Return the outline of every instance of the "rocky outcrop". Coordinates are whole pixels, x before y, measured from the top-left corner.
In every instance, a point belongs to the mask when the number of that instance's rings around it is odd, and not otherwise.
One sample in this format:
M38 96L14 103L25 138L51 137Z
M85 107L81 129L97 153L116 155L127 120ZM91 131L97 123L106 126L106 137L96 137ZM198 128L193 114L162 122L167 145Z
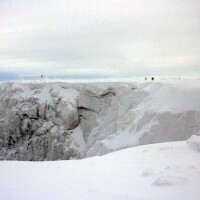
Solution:
M78 118L78 114L77 105L76 107L72 104L68 103L68 104L61 102L57 105L56 111L58 118L60 118L62 121L62 125L63 123L66 128L66 129L70 130L75 128L78 124L79 119Z
M99 93L95 93L96 90L89 90L88 86L77 84L72 87L68 84L63 85L62 83L52 84L40 84L6 83L1 85L2 92L0 109L1 107L0 120L1 125L0 134L0 159L17 160L31 160L35 161L40 160L51 160L81 158L85 156L87 139L93 128L97 125L97 117L105 115L106 111L110 104L114 95L111 91L104 91L105 94Z
M80 126L83 132L84 139L87 141L88 137L89 137L91 132L93 128L97 126L98 122L98 120L100 120L104 117L107 112L108 108L110 108L113 98L114 96L115 98L115 93L113 92L107 91L103 94L97 94L87 91L81 91L78 100L78 107L80 122Z
M124 148L136 145L187 139L190 135L200 133L200 107L197 101L200 95L200 91L198 87L192 90L186 87L182 88L159 83L143 83L139 84L127 83L90 83L86 84L54 83L33 83L13 82L13 83L0 83L0 159L13 160L24 160L37 161L67 159L77 159L97 155L101 155Z

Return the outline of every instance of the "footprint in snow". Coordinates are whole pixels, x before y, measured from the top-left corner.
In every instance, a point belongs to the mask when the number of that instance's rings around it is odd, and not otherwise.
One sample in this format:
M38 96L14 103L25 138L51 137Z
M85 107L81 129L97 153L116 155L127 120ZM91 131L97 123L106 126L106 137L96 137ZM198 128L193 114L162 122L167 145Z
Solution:
M149 150L148 149L144 149L143 152L144 153L148 152Z
M188 181L189 180L185 177L177 176L161 176L163 177L158 177L152 184L152 185L157 186L164 186L179 185L186 184Z
M147 169L143 171L142 171L141 175L144 177L150 176L154 175L154 173L152 169Z

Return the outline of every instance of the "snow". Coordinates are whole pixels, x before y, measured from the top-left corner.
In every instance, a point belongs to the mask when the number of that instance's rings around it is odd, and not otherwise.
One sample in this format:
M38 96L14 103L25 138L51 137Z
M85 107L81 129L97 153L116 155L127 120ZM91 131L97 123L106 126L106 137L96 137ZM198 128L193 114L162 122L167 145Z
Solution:
M189 146L193 149L199 152L200 152L200 137L195 135L193 135L190 139L189 138L187 142L188 146Z
M191 149L184 140L181 142L175 142L147 145L125 149L99 157L93 157L81 160L30 162L4 161L0 162L0 199L18 199L23 200L27 199L31 200L35 199L48 200L53 199L94 200L100 200L104 199L109 200L144 200L148 199L159 200L199 200L200 196L199 184L200 176L200 153Z
M101 123L103 126L101 125L93 130L91 135L99 135L96 139L96 144L92 146L89 146L88 155L101 155L107 152L115 151L127 147L136 146L136 145L179 140L184 140L193 134L197 134L200 129L199 123L200 117L200 106L199 102L200 96L200 87L199 80L184 80L166 79L162 80L141 82L134 83L136 88L130 92L130 88L127 95L125 90L116 89L117 93L119 97L116 101L116 105L112 104L111 108ZM126 85L128 88L128 84L122 83ZM102 151L101 145L104 149ZM109 131L113 129L113 132ZM113 128L111 128L113 124Z
M61 113L66 114L63 120L59 126L54 124L54 120L50 121L43 120L39 129L42 134L33 136L40 140L46 133L47 137L49 132L57 138L52 140L54 144L51 150L62 146L64 150L63 154L68 153L70 159L80 158L97 155L107 154L79 160L34 162L0 161L0 199L13 200L40 199L44 200L55 199L92 200L147 200L200 200L200 135L200 109L200 87L199 80L186 80L164 79L153 81L141 81L133 83L85 83L71 84L67 82L58 82L49 80L34 82L26 82L22 81L0 84L1 98L8 97L10 101L7 105L14 111L19 109L36 120L35 114L37 109L31 99L36 97L41 105L47 103L55 106L56 117ZM65 132L63 124L69 121L68 116L74 111L85 116L85 122L78 124L80 118L75 125ZM4 115L3 109L0 121L4 129L18 125L11 121L14 115ZM17 158L11 156L25 146L19 146L19 149L8 149L8 157ZM35 143L34 149L44 151L39 143ZM23 124L27 128L28 119L24 119ZM149 145L138 146L136 145L158 143ZM186 141L178 141L183 140L194 135ZM112 97L107 91L113 92ZM55 156L56 160L61 158ZM18 99L18 103L13 100ZM2 148L2 152L7 150ZM72 155L77 152L76 156Z
M174 113L180 113L189 110L189 109L200 110L200 105L198 101L200 97L200 93L195 91L200 89L199 82L198 80L192 80L188 81L184 80L179 81L175 81L167 80L169 81L164 81L155 83L148 86L145 90L152 93L154 90L155 92L154 93L145 104L146 105L141 105L144 109L148 108L153 111L159 112L163 112L170 111Z
M162 142L186 140L189 137L194 134L200 135L200 106L199 102L200 96L200 80L184 79L157 79L156 77L155 81L147 81L141 80L137 82L112 82L72 83L60 80L18 81L0 83L0 93L1 120L1 126L8 130L6 134L8 139L9 130L8 123L13 128L14 132L17 125L17 120L12 123L8 122L8 116L4 115L9 110L11 114L9 119L17 113L26 115L30 118L35 118L30 122L34 125L39 110L38 127L33 125L35 134L39 128L41 128L45 120L51 121L54 125L52 129L56 126L61 126L66 131L75 129L66 140L65 145L69 144L66 149L73 148L77 154L87 157L105 154L114 151L138 145ZM79 134L78 140L70 146L70 144L75 138ZM45 149L41 148L41 152L47 153ZM45 136L48 136L47 132L43 131ZM6 156L0 152L0 157ZM55 156L55 159L61 159ZM27 146L25 143L25 150Z
M81 127L76 127L73 132L72 137L72 142L71 146L74 146L72 147L76 146L76 148L77 148L82 152L84 152L86 147L85 148L85 143L82 132L80 128Z

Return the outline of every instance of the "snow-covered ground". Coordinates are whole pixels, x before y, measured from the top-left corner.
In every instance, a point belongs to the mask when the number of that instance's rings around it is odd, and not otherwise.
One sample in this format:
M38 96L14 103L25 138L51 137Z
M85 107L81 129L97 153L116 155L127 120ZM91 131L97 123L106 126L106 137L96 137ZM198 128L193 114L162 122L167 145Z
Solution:
M0 199L5 200L33 200L37 199L44 200L58 200L62 199L79 200L167 200L200 200L200 151L200 140L198 136L193 136L189 141L174 142L146 145L130 148L112 153L102 156L93 157L81 160L30 162L4 161L0 162Z
M163 79L154 81L90 83L71 83L63 81L53 81L45 80L32 82L18 81L0 83L0 160L17 160L46 161L38 162L0 161L0 199L5 200L65 199L82 200L183 200L200 200L200 194L200 110L200 80L183 79ZM68 161L49 161L62 159ZM72 159L86 158L81 160Z

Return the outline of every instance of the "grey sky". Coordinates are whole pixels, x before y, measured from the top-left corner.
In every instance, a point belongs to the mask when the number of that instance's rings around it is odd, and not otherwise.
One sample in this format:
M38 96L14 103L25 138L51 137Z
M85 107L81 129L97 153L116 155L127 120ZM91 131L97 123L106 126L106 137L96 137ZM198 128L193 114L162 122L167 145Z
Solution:
M156 74L157 75L200 75L200 0L39 0L0 0L0 72L13 71L21 73L70 74L105 74L125 76L129 75L132 76Z

